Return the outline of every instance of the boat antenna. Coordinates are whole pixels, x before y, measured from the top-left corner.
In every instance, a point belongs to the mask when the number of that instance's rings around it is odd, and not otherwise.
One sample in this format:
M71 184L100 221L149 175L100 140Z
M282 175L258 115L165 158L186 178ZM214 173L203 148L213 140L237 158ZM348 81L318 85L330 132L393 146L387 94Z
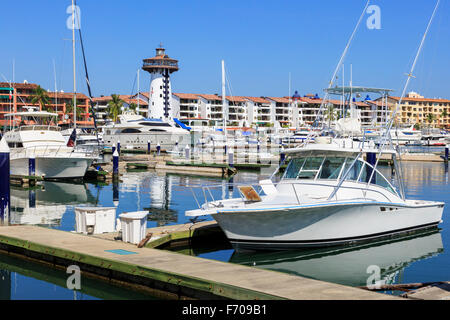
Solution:
M431 17L429 21L425 32L423 36L415 57L414 61L408 74L406 74L407 78L400 98L392 114L384 135L381 142L379 146L379 152L374 168L368 181L369 181L367 187L372 179L374 173L377 166L383 149L386 143L390 137L390 131L394 122L397 113L404 97L410 81L414 77L413 75L416 65L424 44L425 40L430 28L441 0L437 0L434 10ZM401 194L403 200L405 197L403 189L403 182L399 179Z
M226 134L226 120L228 113L228 109L227 112L225 111L226 107L226 102L225 79L225 67L224 60L221 61L222 71L222 101L223 125L223 132L225 136Z
M370 0L368 0L354 29L341 56L339 61L329 82L328 89L332 87L336 78L337 73L340 69L343 62L346 56L351 43L359 27L369 5ZM323 112L324 107L328 99L329 93L326 89L325 95L322 101L318 112L316 116L316 119L313 124L318 124L321 116ZM305 140L305 144L308 144L311 140L313 133L312 129Z

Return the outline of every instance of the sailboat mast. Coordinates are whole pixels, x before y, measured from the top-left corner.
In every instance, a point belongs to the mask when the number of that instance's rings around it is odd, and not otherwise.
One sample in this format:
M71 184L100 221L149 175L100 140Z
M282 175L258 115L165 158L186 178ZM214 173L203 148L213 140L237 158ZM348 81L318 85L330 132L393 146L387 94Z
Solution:
M76 72L75 51L75 11L74 0L72 0L72 43L73 63L73 89L74 93L73 100L73 116L74 128L76 128L76 112L77 108L76 89Z
M138 90L137 101L137 109L139 113L140 107L140 92L139 71L140 71L138 68L137 73L137 85L138 89L137 92Z
M226 109L226 103L225 81L225 69L224 60L222 60L222 99L223 117L223 131L225 135L226 133L226 120L228 113Z

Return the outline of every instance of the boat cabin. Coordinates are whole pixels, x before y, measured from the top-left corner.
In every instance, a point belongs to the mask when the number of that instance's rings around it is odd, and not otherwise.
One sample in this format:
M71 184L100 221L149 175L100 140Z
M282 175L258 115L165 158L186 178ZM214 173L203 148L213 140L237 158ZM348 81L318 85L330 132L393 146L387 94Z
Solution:
M397 196L399 195L395 188L377 168L374 169L375 161L373 161L376 151L362 153L358 152L354 149L328 150L308 150L308 148L291 154L291 159L282 177L282 181L302 180L306 180L336 184L340 181L357 183L364 186L371 185L375 185L385 189ZM365 154L366 161L363 156Z

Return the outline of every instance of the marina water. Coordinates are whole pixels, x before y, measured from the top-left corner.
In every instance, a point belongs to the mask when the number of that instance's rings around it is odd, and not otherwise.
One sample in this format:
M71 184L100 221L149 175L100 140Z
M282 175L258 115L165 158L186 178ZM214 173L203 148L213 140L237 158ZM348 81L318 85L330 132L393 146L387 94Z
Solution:
M205 258L269 269L352 286L365 286L374 269L379 271L379 282L387 284L445 281L450 280L450 253L450 223L447 218L450 208L450 189L448 164L434 162L403 162L403 168L407 197L446 202L443 221L437 230L408 235L392 239L350 246L280 252L236 252L226 241L212 246L204 243L197 244L193 247L179 248L179 252ZM229 181L221 178L193 176L147 171L125 172L119 184L91 183L43 182L41 187L26 189L11 186L11 223L37 225L67 231L75 231L75 206L117 206L117 215L123 212L149 210L147 227L189 223L189 219L184 216L184 211L197 208L196 196L202 204L201 192L192 192L189 187L214 185L211 196L216 199L238 196L237 191L228 186ZM37 264L0 254L0 299L149 299L153 297L91 279L82 278L82 291L75 292L65 287L67 275L64 271L50 269ZM257 183L262 177L259 173L241 171L233 178L233 182L244 183ZM385 166L381 169L387 177L391 176L391 167Z

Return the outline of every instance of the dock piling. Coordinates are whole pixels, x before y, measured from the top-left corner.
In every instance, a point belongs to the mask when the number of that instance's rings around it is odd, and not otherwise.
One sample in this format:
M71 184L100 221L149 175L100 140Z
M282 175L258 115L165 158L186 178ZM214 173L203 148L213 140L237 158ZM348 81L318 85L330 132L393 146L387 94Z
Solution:
M10 150L6 141L3 137L0 142L0 225L3 224L8 223L10 214Z
M34 155L33 155L29 157L29 171L28 175L31 177L34 177L35 175L35 160L36 162ZM35 184L35 180L31 178L29 182L31 186L31 184Z
M228 154L228 164L230 167L234 167L234 154L232 149L231 148Z
M119 154L117 150L115 150L113 154L113 177L114 179L119 178Z
M189 145L186 145L185 150L185 156L186 160L188 160L189 162L190 158L190 149Z

